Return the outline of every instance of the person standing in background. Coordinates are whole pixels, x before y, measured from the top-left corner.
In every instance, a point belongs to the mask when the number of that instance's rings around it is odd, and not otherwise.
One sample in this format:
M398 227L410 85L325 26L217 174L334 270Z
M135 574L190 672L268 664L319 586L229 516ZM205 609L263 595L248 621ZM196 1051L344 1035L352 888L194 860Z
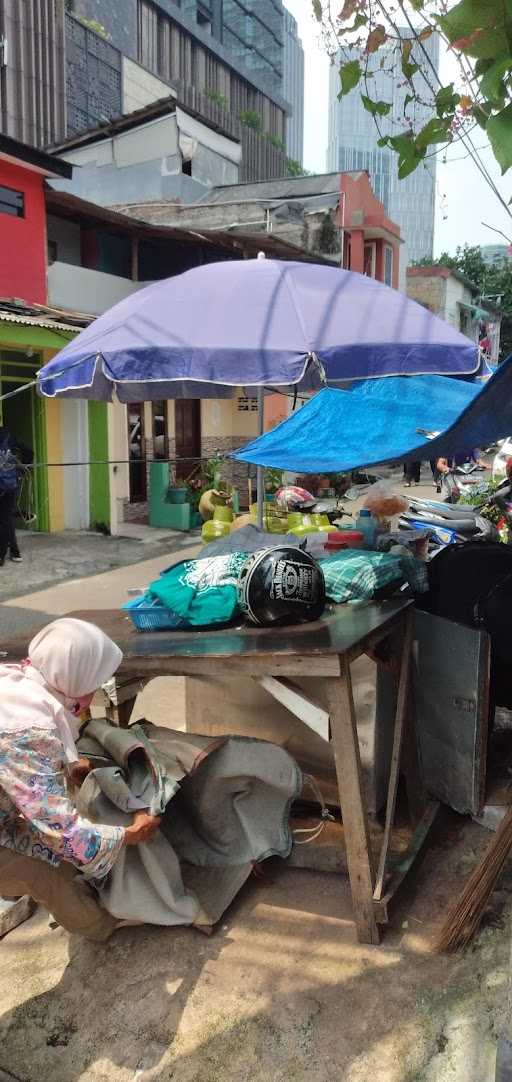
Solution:
M416 484L420 484L421 466L421 461L410 461L405 463L404 464L404 481L405 487L411 487L412 481Z
M16 538L15 521L19 482L19 473L20 463L29 464L33 461L33 451L11 434L6 427L0 425L0 567L4 565L7 552L12 562L21 562L22 558Z

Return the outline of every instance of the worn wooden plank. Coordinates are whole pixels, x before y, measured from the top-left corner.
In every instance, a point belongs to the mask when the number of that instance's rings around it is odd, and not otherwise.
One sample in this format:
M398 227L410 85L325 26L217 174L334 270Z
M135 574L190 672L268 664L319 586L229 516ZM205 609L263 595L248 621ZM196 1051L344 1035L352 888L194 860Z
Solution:
M346 843L348 867L355 920L359 941L374 944L379 944L379 933L373 909L373 895L374 875L368 822L363 793L360 757L349 664L341 658L342 674L339 679L327 678L326 689L340 799Z
M105 711L107 719L117 726L123 728L127 728L136 702L136 696L117 704L106 702Z
M143 690L146 682L141 679L135 679L127 678L123 679L116 676L103 685L102 689L107 700L114 705L119 705L134 698Z
M27 894L15 900L11 901L0 898L0 939L25 921L33 914L37 906L35 901Z
M327 742L329 738L329 714L320 704L311 700L301 690L289 681L269 676L264 676L257 679L260 686L298 718Z
M410 673L409 682L409 694L408 723L405 728L402 753L402 767L406 785L407 800L410 822L415 829L424 815L428 802L428 795L425 787L419 752L416 724L416 712L414 698L414 692Z
M402 750L403 738L409 699L409 683L410 659L413 635L413 620L412 613L406 616L401 655L400 670L394 731L393 745L386 811L384 834L377 874L374 893L374 898L379 901L383 892L386 867L388 852L395 812Z
M433 800L429 803L421 820L416 828L406 852L400 858L396 863L393 870L385 892L380 900L374 900L374 911L376 920L380 925L388 922L393 908L398 903L401 892L407 886L412 869L417 870L420 861L426 852L428 836L435 822L441 806L439 801Z

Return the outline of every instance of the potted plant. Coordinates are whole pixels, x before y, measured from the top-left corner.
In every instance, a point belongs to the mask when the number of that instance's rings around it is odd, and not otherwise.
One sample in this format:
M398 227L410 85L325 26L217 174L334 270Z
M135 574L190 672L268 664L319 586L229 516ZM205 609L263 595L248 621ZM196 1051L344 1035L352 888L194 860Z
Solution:
M272 500L278 490L282 485L282 471L276 468L265 468L265 479L264 483L265 487L265 499L269 501Z
M166 497L167 501L172 504L183 504L187 502L188 493L189 489L186 481L179 480L176 476L176 463L172 469L172 474Z

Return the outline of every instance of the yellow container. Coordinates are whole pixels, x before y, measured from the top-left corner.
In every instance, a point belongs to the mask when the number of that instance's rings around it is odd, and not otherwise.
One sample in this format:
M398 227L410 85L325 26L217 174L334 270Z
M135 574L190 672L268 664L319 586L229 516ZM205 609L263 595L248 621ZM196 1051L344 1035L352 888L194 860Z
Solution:
M289 512L287 516L287 522L290 529L296 526L302 525L303 514L300 512Z
M300 538L304 537L308 534L315 532L319 532L317 526L313 525L300 525L292 528L289 532Z
M231 508L225 505L216 505L213 514L213 521L226 523L230 523L234 521L234 516L233 512Z
M218 521L214 521L213 519L205 522L202 527L201 534L202 540L205 545L212 541L217 540L229 534L231 527L230 522Z
M313 522L319 530L331 530L332 528L331 524L327 515L320 513L313 513L311 517Z

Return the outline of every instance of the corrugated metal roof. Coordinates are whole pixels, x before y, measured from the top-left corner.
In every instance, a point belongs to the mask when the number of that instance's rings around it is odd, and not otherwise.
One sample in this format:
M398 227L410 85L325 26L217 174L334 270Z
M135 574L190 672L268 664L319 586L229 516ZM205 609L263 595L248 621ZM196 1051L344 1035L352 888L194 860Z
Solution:
M38 327L51 330L70 332L76 334L82 329L78 326L59 322L41 317L28 316L7 311L0 309L0 322L8 322L23 325Z
M276 199L287 200L309 198L329 194L340 194L340 172L325 174L292 178L287 178L233 185L227 185L213 188L207 192L202 200L198 200L197 205L219 203L217 204L236 202L267 200L272 201ZM360 175L360 171L352 175Z
M143 219L133 213L125 213L128 207L137 210L137 215L144 213L144 207L149 210L157 206L165 209L171 203L154 201L146 203L122 205L119 209L100 207L69 193L46 189L46 208L54 215L76 219L88 219L93 223L104 222L115 228L139 237L157 238L196 245L202 241L232 251L238 256L241 248L246 251L261 250L273 254L277 258L288 258L308 262L332 262L313 253L308 252L279 237L264 233L243 233L243 222L239 231L207 228L203 225L181 227L177 224L158 223ZM182 211L185 217L189 208L185 204ZM242 189L254 185L241 185Z

